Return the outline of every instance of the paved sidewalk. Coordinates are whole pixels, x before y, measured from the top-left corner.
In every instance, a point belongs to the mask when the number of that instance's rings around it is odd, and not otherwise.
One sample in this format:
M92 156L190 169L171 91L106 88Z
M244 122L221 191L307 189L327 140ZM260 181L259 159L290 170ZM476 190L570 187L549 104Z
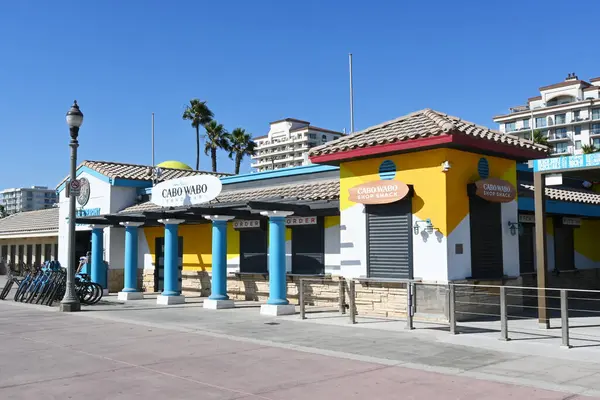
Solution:
M122 304L110 295L109 302L85 309L81 314L64 315L44 307L0 302L0 312L4 315L28 314L28 318L41 318L49 325L65 320L76 328L53 332L42 325L43 332L27 332L33 324L23 326L21 319L8 332L23 334L26 340L57 340L61 346L72 342L72 336L76 334L75 349L97 355L112 354L119 345L126 354L133 351L146 362L155 363L166 357L173 363L186 363L196 353L210 352L214 346L232 348L232 354L224 358L219 365L221 373L235 380L257 379L254 369L260 370L263 366L259 363L240 372L235 351L240 346L256 346L277 353L277 373L267 380L278 387L288 387L286 381L279 382L274 378L285 370L298 377L314 369L321 373L307 378L305 384L316 390L310 397L329 398L318 395L332 385L338 388L335 397L344 392L346 386L353 388L344 396L354 398L352 393L368 394L361 389L371 387L373 378L363 380L363 374L390 374L387 391L391 398L395 390L408 388L415 393L425 389L420 381L432 379L424 386L448 383L448 398L492 398L493 394L475 395L469 391L476 388L496 393L499 399L508 397L508 388L535 391L512 396L519 398L564 398L573 394L581 394L600 398L600 349L580 349L562 350L558 346L534 345L520 341L506 343L484 336L462 334L454 336L439 330L404 331L404 322L363 320L361 324L349 326L346 318L329 313L309 314L307 321L300 321L297 316L274 318L259 316L259 304L245 302L235 309L214 311L202 309L202 299L189 299L187 305L158 307L152 299ZM343 385L319 368L291 361L304 357L317 357L320 365L331 365L336 372L339 365L360 365L380 372L362 372ZM161 336L143 349L130 350L120 342L129 341L144 342L146 333L151 331L156 335L159 331ZM121 337L123 331L132 333ZM141 332L138 339L133 332ZM419 395L411 398L429 398ZM157 354L151 355L154 346ZM198 359L199 366L206 364Z

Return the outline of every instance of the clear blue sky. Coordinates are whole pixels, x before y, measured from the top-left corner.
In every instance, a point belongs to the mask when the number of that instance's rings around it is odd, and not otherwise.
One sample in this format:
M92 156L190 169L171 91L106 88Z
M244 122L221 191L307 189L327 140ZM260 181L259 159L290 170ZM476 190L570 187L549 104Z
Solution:
M48 1L1 1L0 8L0 188L41 184L53 186L69 172L68 130L63 116L75 98L86 116L81 132L79 159L108 160L150 164L151 113L156 112L157 161L175 159L194 165L194 131L180 116L188 100L195 97L207 100L217 119L229 129L240 126L257 136L267 133L269 121L287 117L305 119L318 126L336 130L349 129L347 53L354 53L355 111L357 130L427 107L495 128L491 117L538 94L539 86L559 82L571 71L586 79L600 75L595 16L600 13L600 1L587 1L425 1L163 1L156 0ZM229 173L234 167L224 153L219 156L219 169ZM210 159L203 155L201 168L210 169ZM250 170L246 160L242 171Z

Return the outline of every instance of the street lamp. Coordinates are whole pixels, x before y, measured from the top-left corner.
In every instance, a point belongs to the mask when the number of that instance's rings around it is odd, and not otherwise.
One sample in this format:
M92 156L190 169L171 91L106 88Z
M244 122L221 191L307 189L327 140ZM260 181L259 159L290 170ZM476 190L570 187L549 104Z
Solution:
M70 192L70 187L66 189L69 196L68 243L68 254L67 275L65 295L60 304L61 311L66 312L71 312L80 311L81 307L80 302L75 290L74 277L76 269L75 248L76 208L76 196ZM68 186L76 180L78 138L79 129L83 122L83 114L80 110L76 100L66 115L66 120L70 130L71 141L69 145L71 149L70 164L70 177L68 182Z

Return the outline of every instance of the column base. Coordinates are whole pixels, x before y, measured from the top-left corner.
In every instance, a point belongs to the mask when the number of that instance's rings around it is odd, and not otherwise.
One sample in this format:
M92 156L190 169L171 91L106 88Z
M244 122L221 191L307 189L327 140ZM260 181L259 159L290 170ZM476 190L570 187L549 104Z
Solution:
M234 308L235 306L234 301L232 300L221 300L205 299L203 303L203 307L207 309L211 309L216 310L221 309Z
M169 296L159 295L157 298L157 305L165 305L184 304L185 302L185 296L181 295L173 296Z
M119 292L118 295L118 300L123 301L138 300L142 300L144 297L142 292Z
M103 289L103 296L108 296L109 294L109 289Z
M282 305L263 304L261 306L260 315L273 316L288 315L295 314L295 305L292 304Z
M77 312L81 311L81 305L78 301L77 303L60 303L60 311L63 312Z
M539 329L545 330L550 329L550 325L549 321L545 322L538 322L538 325Z

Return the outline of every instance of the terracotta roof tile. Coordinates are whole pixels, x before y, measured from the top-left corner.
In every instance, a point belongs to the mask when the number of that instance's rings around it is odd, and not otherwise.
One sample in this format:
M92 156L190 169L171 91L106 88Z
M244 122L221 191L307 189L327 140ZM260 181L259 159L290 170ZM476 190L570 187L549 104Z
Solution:
M213 201L208 204L240 202L254 200L261 200L279 198L301 200L338 200L340 187L338 178L333 180L324 180L301 184L294 184L264 187L253 189L245 189L224 191ZM120 213L131 213L161 209L160 207L150 202L147 202L132 206L120 211Z
M92 161L86 160L81 163L79 167L84 166L89 168L112 179L123 179L132 180L151 181L150 176L151 166L145 165L132 164L104 161ZM201 175L213 175L219 177L231 176L231 174L191 170L172 168L167 168L161 167L162 173L160 180L161 181L190 176ZM58 186L62 185L68 178L64 178Z
M58 234L59 210L58 208L51 208L49 209L39 210L27 212L16 213L4 218L0 219L0 237L18 234L47 233L54 233Z
M549 199L554 200L592 204L600 204L600 194L590 190L557 187L557 188L546 187L546 195ZM532 194L534 190L534 186L531 184L520 184L519 190L520 194Z
M429 109L424 109L385 123L348 135L309 150L309 156L317 156L347 151L355 149L435 136L446 134L459 134L471 136L515 146L544 153L548 153L548 147L535 144L531 141L494 131L467 121Z

